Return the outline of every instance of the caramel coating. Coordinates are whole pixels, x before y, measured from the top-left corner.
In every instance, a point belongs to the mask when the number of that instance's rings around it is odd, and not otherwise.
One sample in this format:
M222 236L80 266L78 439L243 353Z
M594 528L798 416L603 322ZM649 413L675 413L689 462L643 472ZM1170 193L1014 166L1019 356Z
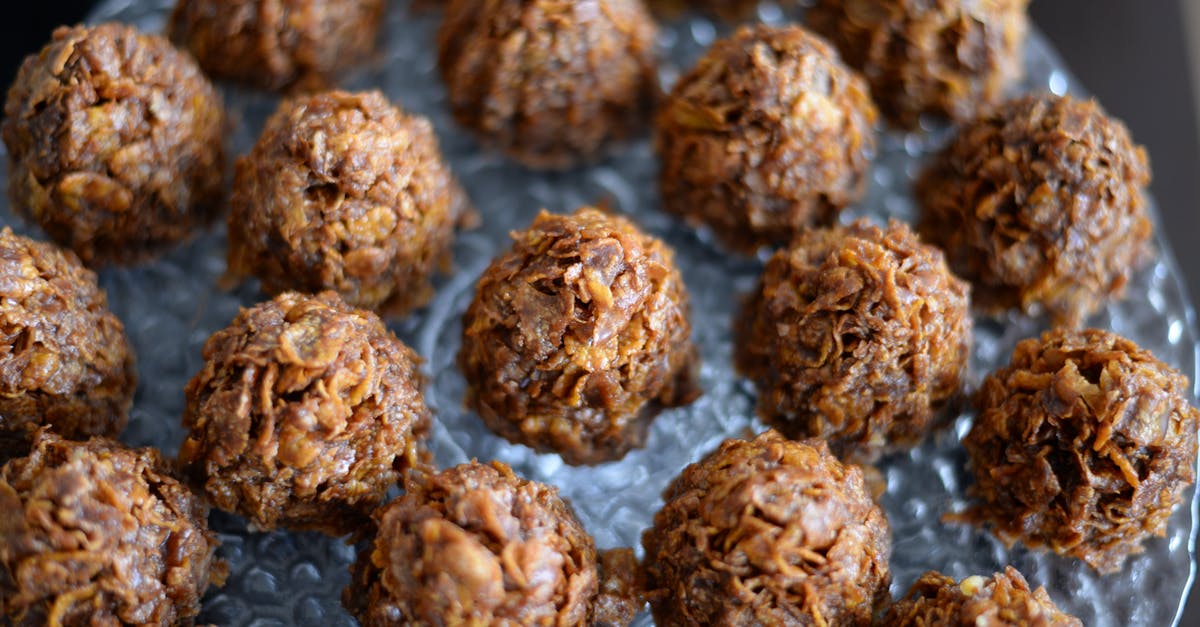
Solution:
M295 87L315 90L336 82L338 73L363 60L373 50L385 6L385 0L178 0L167 26L171 40L191 52L208 75L273 90Z
M888 520L866 491L860 467L840 463L821 440L790 441L771 430L751 440L730 439L699 462L689 465L664 493L665 506L655 515L653 527L644 533L646 587L656 624L664 627L690 625L871 625L872 616L888 600L890 537Z
M976 481L968 492L979 502L965 518L989 525L999 538L1010 544L1017 541L1081 559L1103 574L1117 572L1129 555L1141 552L1144 538L1164 535L1168 518L1185 488L1193 482L1200 414L1191 404L1188 379L1126 339L1107 331L1058 329L1018 343L1010 364L987 377L977 395L978 416L964 443Z
M646 4L656 12L670 17L674 16L688 8L700 10L725 20L733 21L751 17L753 10L759 5L759 0L646 0Z
M98 287L95 274L84 267L73 253L13 233L7 226L0 231L0 464L10 455L24 455L35 431L45 424L67 439L84 439L93 435L117 436L124 427L137 383L133 353L120 320L109 311L105 293Z
M964 127L919 179L914 190L923 212L919 229L924 238L943 247L953 270L975 285L976 302L993 312L1016 306L1030 312L1043 307L1058 324L1077 326L1109 298L1120 296L1132 272L1149 256L1152 227L1142 191L1151 178L1145 151L1132 143L1124 125L1108 117L1094 101L1041 94L1011 100Z
M369 549L362 552L352 569L352 582L343 594L343 605L367 627L401 624L482 625L581 625L626 624L605 622L609 615L595 616L602 597L613 592L610 585L602 592L595 545L555 487L518 477L501 462L470 462L435 474L411 473L405 479L405 494L378 510L373 517L379 527ZM631 554L627 550L614 552L615 563L629 565Z
M208 506L171 475L167 465L154 448L129 449L114 441L98 437L85 442L65 441L44 429L37 434L28 456L11 460L0 469L0 612L0 623L17 627L91 625L191 625L200 608L200 599L210 584L222 585L227 567L213 555L218 541L207 525Z
M431 124L425 118L404 114L377 91L354 93L334 91L287 100L268 121L252 151L237 160L229 225L228 263L232 274L257 276L268 294L297 290L312 293L334 289L353 306L377 310L384 315L398 316L426 303L432 295L430 279L436 269L448 267L455 226L474 217L463 193L444 162Z
M1082 621L1061 611L1051 600L1044 587L1032 590L1023 576L1009 565L1003 573L995 573L991 577L971 576L959 583L937 572L931 571L924 574L914 584L903 599L890 606L880 625L886 627L1082 627Z
M418 370L419 358L384 326L375 314L349 307L332 291L310 296L289 292L239 313L229 327L214 334L204 346L205 367L187 384L184 425L189 431L178 456L194 483L202 488L216 507L248 517L254 529L268 530L280 527L338 535L359 530L404 471L424 464L427 456L422 442L432 427L421 389L423 379Z
M475 297L463 319L463 343L457 360L468 384L466 404L480 415L489 428L509 441L560 453L569 464L594 464L623 457L630 449L644 445L648 424L662 407L686 404L698 395L696 384L697 355L690 341L687 294L671 250L660 241L641 232L630 221L586 207L569 216L541 213L527 231L513 233L513 249L494 260L478 281Z
M872 97L891 123L905 128L917 127L921 114L932 113L962 122L973 118L981 108L998 104L1008 88L1023 75L1023 46L1028 27L1027 0L820 0L806 14L808 26L835 45L848 65L861 71L871 86Z
M646 127L657 90L654 45L658 28L640 0L448 0L438 38L438 65L448 91L450 108L456 120L488 145L533 168L566 168L596 159L609 150L615 142L632 137Z
M57 28L50 43L24 61L7 96L1 133L9 154L9 194L14 210L36 223L56 242L75 251L88 266L140 262L187 238L213 220L222 208L223 148L223 113L221 101L193 60L160 36L144 34L127 25L111 23L88 27Z
M875 148L875 123L877 114L863 79L844 65L831 47L799 26L744 26L730 37L718 41L675 86L656 118L655 141L662 163L660 179L664 208L694 224L707 224L724 244L739 252L750 253L762 246L782 246L812 225L830 223L839 210L863 196L866 173Z
M920 242L906 224L892 220L885 231L861 219L848 226L806 231L790 247L778 251L768 262L758 286L743 305L737 336L737 368L758 384L758 414L790 438L812 437L827 440L839 458L871 462L883 452L917 443L934 425L938 408L957 394L968 363L972 332L967 284L950 273L940 250Z

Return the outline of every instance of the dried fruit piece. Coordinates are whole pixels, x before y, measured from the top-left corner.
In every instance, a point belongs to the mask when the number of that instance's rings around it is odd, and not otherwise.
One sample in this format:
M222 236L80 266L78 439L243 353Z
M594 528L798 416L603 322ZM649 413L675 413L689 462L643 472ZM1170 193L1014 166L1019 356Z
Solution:
M805 231L790 247L778 251L768 262L758 286L743 306L737 335L737 368L758 384L758 413L773 426L791 438L813 437L827 440L839 457L872 462L881 452L917 443L934 426L938 408L957 394L968 363L972 331L967 284L949 273L941 251L920 242L906 224L892 220L885 231L862 220L847 226Z
M565 168L600 157L617 141L631 137L645 128L657 91L654 49L657 27L640 0L448 0L438 38L438 65L449 94L449 105L457 121L487 143L528 166L538 168Z
M595 625L594 613L600 588L596 552L593 541L554 487L517 477L508 466L496 461L486 464L471 462L435 474L411 473L405 479L405 494L378 510L374 516L378 528L369 548L361 552L352 570L352 584L343 592L343 604L367 627L401 624L547 625Z
M1044 587L1031 590L1025 578L1015 569L1010 566L1002 573L995 573L991 577L971 576L958 583L938 572L930 571L921 576L910 589L904 598L891 606L880 624L887 627L1083 627L1080 620L1061 611L1051 600Z
M1006 543L1018 541L1083 560L1102 573L1117 572L1128 555L1141 552L1144 538L1163 535L1172 510L1180 501L1182 491L1193 482L1200 414L1190 403L1188 379L1128 340L1107 331L1057 329L1017 344L1011 363L987 377L977 395L978 415L964 442L976 481L968 493L980 502L963 517L987 525Z
M922 113L935 113L961 122L973 118L981 107L998 104L1005 92L1023 74L1023 46L1028 27L1027 0L989 0L985 2L957 0L820 0L805 14L810 27L830 40L840 51L847 64L861 71L870 84L873 98L891 122L904 127L916 127Z
M890 533L886 516L867 494L859 467L840 463L820 440L790 441L771 430L752 440L727 439L718 450L684 469L663 494L665 504L643 536L645 583L657 625L871 625L872 616L888 600Z
M426 463L423 441L431 427L418 366L419 358L384 326L375 314L349 307L332 291L313 296L288 292L240 313L229 327L214 334L204 345L205 367L188 383L183 424L189 431L178 457L191 479L202 488L216 507L247 516L255 529L270 530L278 527L319 531L333 535L358 531L404 471Z
M757 26L740 28L734 35L716 42L692 70L677 83L656 117L656 147L662 161L660 181L665 209L695 224L707 224L724 244L740 252L752 252L759 247L784 245L813 224L830 224L839 210L861 197L869 164L874 152L876 111L862 78L844 65L832 47L799 26Z
M1145 151L1132 143L1124 125L1108 117L1095 102L1048 95L1030 95L1009 101L967 125L919 178L914 191L923 210L919 230L924 238L942 247L953 270L974 284L975 301L993 312L1016 306L1031 312L1043 307L1058 323L1075 326L1110 298L1119 296L1134 269L1149 257L1152 228L1142 191L1151 179Z
M222 585L227 567L213 555L218 541L207 525L208 505L174 478L156 449L130 449L105 437L71 443L45 430L38 433L28 456L11 460L0 469L0 601L0 623L17 626L52 625L190 625L200 609L200 599L210 584Z
M160 36L144 34L129 25L109 23L90 27L58 28L51 41L38 54L26 58L7 96L2 133L10 158L9 194L14 210L39 224L53 240L74 250L88 265L126 264L144 260L193 235L217 216L222 206L224 112L219 97L189 55L179 52Z
M542 212L527 231L513 233L513 249L495 259L478 281L475 297L463 319L463 343L457 360L468 382L467 404L479 413L489 428L510 441L561 454L568 464L592 464L617 459L644 442L648 424L663 406L685 405L699 394L695 383L697 356L690 339L687 295L672 252L663 242L642 233L628 220L583 207L570 217Z
M430 279L436 268L448 266L455 226L475 218L464 195L443 160L432 126L425 118L404 114L377 91L354 93L335 91L297 98L283 103L269 120L252 151L237 161L229 219L229 266L232 273L258 276L266 292L335 290L353 306L379 310L386 315L401 315L425 303L432 294Z
M0 230L0 425L0 463L10 455L24 455L35 431L45 424L67 439L83 439L93 435L116 436L124 429L136 386L134 359L122 322L109 310L105 293L97 286L95 274L83 267L78 258L68 251L15 234L7 227Z
M385 7L385 0L178 0L168 24L171 39L191 52L205 71L214 77L228 79L272 90L294 87L318 89L337 81L337 74L365 58L373 49Z

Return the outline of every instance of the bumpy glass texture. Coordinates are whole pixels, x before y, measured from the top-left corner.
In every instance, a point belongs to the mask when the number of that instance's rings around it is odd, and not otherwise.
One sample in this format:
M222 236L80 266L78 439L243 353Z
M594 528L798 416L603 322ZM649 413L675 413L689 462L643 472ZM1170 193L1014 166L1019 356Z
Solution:
M478 208L484 225L457 238L454 274L439 281L433 302L392 328L427 360L428 400L437 417L432 447L441 466L476 458L504 460L523 476L559 485L601 548L640 544L640 534L661 504L661 490L687 464L716 447L723 438L764 429L753 415L753 389L731 369L731 322L736 305L761 270L762 260L730 257L707 234L686 228L658 208L655 158L645 138L593 166L560 173L529 172L493 154L480 152L472 139L452 123L435 69L436 10L413 13L403 0L390 3L380 53L347 83L350 88L378 87L405 110L431 117L448 160ZM664 411L653 424L646 447L620 461L592 468L565 466L557 455L535 453L494 436L462 406L464 381L454 366L463 315L475 281L493 255L509 246L508 231L526 227L541 208L562 212L596 202L617 209L672 245L691 293L694 336L702 354L704 396L688 407ZM1009 550L983 530L940 522L944 513L962 509L968 477L959 440L969 427L970 415L962 415L949 430L909 453L889 456L880 463L889 489L882 501L894 530L893 593L902 593L925 570L936 569L956 579L1015 566L1035 585L1045 585L1058 605L1095 627L1172 625L1191 575L1196 511L1193 488L1171 519L1166 538L1154 539L1116 575L1102 577L1081 562L1017 548ZM225 269L224 228L216 228L155 262L133 269L108 269L99 275L112 307L125 323L137 351L140 383L125 441L135 445L156 445L172 456L182 439L183 386L202 365L201 348L207 337L261 297L253 284L226 291L217 286ZM354 625L338 600L354 550L340 541L313 534L247 532L241 518L216 512L212 518L233 571L225 588L208 594L200 620L227 626ZM1135 276L1125 300L1112 304L1088 321L1127 336L1194 379L1197 364L1195 318L1182 291L1180 274L1161 238L1156 261ZM888 216L913 219L910 182L930 152L946 139L945 127L930 123L921 134L885 133L865 201L842 214L845 222L864 215L882 223ZM684 16L663 25L661 78L667 86L716 38L730 29L698 16ZM970 385L976 385L988 370L1006 361L1017 340L1038 334L1046 322L1015 315L1002 321L977 320ZM231 155L246 152L277 101L271 95L225 88L231 123ZM1020 89L1081 92L1045 40L1033 32L1026 49L1027 79ZM111 0L100 4L91 21L122 20L157 33L174 0ZM801 15L768 2L759 6L758 19L779 23ZM2 201L0 220L28 233ZM645 612L636 624L652 624Z

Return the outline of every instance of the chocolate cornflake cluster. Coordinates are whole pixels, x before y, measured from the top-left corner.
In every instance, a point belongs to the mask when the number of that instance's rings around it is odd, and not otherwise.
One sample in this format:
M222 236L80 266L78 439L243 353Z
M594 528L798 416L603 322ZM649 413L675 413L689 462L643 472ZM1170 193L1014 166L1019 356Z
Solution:
M824 438L840 457L870 462L887 450L911 445L922 439L935 423L939 407L957 394L968 363L972 332L967 284L950 273L940 250L920 242L906 224L893 220L884 230L860 219L849 226L807 230L790 246L777 252L768 262L759 283L743 306L737 331L736 367L758 385L758 412L764 420L791 438Z
M886 117L898 127L917 128L922 114L931 113L962 122L973 118L980 108L998 104L1008 88L1023 75L1023 46L1028 27L1027 0L992 0L985 2L954 0L820 0L806 13L808 26L835 45L848 65L861 71L870 85L873 98Z
M98 287L95 274L84 267L73 253L13 233L7 226L0 231L0 349L0 464L9 456L24 455L37 428L46 425L68 439L82 439L95 435L116 436L124 429L136 386L134 356L121 321L109 310L105 293Z
M622 624L605 622L617 614L598 612L598 608L633 603L629 601L601 598L626 588L619 584L602 586L594 542L554 487L520 478L505 464L469 462L434 474L412 473L405 478L405 493L374 514L378 528L369 548L361 552L352 570L352 582L343 595L343 604L366 627L405 624L549 625ZM629 565L632 555L627 551L617 551L606 565Z
M386 4L385 0L178 0L167 26L171 39L194 55L205 72L216 78L227 79L271 90L288 88L319 89L337 82L337 74L359 63L373 51Z
M386 316L402 315L427 302L432 294L431 277L437 269L449 267L454 228L475 218L464 194L444 162L430 121L403 113L377 91L354 93L333 91L285 101L268 120L254 148L237 162L228 226L230 271L236 275L256 275L266 292L335 290L354 306L378 310Z
M1020 542L1084 560L1101 573L1117 572L1129 555L1141 552L1142 541L1152 535L1163 536L1171 510L1179 503L1184 489L1193 482L1200 414L1191 404L1188 379L1127 339L1106 331L1057 329L1017 344L1011 363L988 376L977 395L978 416L964 442L976 482L968 491L978 502L965 517L988 526L1006 543Z
M863 79L844 65L833 48L799 26L743 26L732 36L715 42L698 64L677 83L656 116L655 143L661 162L660 179L664 208L694 224L706 224L723 243L739 252L752 252L762 246L782 246L814 224L829 224L843 207L859 199L864 192L866 175L875 149L876 110Z
M1043 308L1056 322L1074 327L1111 297L1120 296L1133 271L1149 256L1152 228L1143 192L1151 177L1145 151L1132 143L1124 125L1108 117L1094 101L1040 94L1010 100L963 127L916 183L915 194L923 212L919 229L924 238L944 248L952 268L975 285L976 302L993 311L1016 307L1031 311Z
M17 626L120 625L190 625L200 610L200 599L209 585L222 585L227 567L213 555L219 541L207 526L208 505L173 477L167 464L153 448L130 449L104 437L73 443L42 429L36 436L28 456L10 460L0 471L0 623Z
M888 601L890 533L885 513L868 496L860 467L839 462L821 440L791 441L771 430L751 440L727 439L718 450L684 469L662 495L666 505L655 515L653 527L643 534L645 586L657 625L871 625L874 613Z
M934 571L927 572L916 581L903 599L890 606L880 624L891 627L1083 627L1082 621L1061 611L1053 602L1042 586L1033 591L1021 573L1010 566L1002 573L995 573L991 577L971 576L957 583L951 578Z
M513 248L495 259L478 281L475 297L463 318L463 343L457 360L468 384L467 405L477 411L489 428L510 441L561 454L568 464L593 464L616 459L644 443L649 423L662 407L686 404L697 396L696 372L698 357L690 339L687 294L672 251L659 240L646 235L626 219L585 207L570 215L540 214L527 231L513 233Z
M214 334L204 345L205 367L187 384L184 425L189 431L178 456L190 478L218 508L247 516L254 528L268 530L279 527L320 531L334 536L358 531L405 470L422 466L428 461L423 442L431 427L416 354L393 335L373 313L349 307L332 291L313 296L289 292L239 313L230 326Z
M60 27L42 51L25 59L8 93L1 132L9 155L9 195L13 209L39 225L54 241L75 251L88 265L127 264L145 260L194 234L216 217L222 206L224 116L221 100L189 55L177 51L167 40L115 22L92 26Z
M537 168L566 168L596 159L609 150L615 142L632 137L646 126L658 91L655 58L656 24L640 0L448 0L438 35L438 65L448 92L450 109L456 120L489 146L500 150L527 166Z

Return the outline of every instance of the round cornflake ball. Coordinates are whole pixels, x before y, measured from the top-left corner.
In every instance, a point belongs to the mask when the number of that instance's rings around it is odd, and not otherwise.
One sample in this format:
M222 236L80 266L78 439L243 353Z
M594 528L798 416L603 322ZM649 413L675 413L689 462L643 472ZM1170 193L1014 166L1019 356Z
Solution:
M45 430L38 433L29 456L10 460L0 471L0 623L13 625L190 625L200 610L200 599L210 584L220 585L225 579L225 564L213 556L218 541L207 525L208 506L171 475L167 464L153 448L129 449L112 440L97 437L86 442L65 441Z
M192 480L202 488L216 507L246 516L254 529L267 530L282 527L338 535L359 530L405 470L425 464L423 441L431 427L418 368L419 358L387 329L375 314L349 307L333 292L310 296L289 292L240 313L229 327L214 334L204 346L205 367L187 384L184 426L190 430L178 454Z
M527 231L513 233L513 248L495 259L479 280L474 298L463 319L463 344L457 359L468 384L467 405L477 411L489 428L509 441L560 454L568 464L593 464L616 459L644 443L649 423L662 407L686 404L698 395L696 384L697 355L691 342L686 291L671 250L660 241L641 232L628 220L584 207L572 215L541 214Z
M684 469L663 494L665 505L655 516L653 527L644 533L644 578L657 626L707 625L870 625L874 613L888 600L890 533L886 515L867 493L860 467L840 463L820 440L790 441L771 430L752 440L727 439L718 450Z
M869 164L874 152L876 112L863 79L844 65L830 45L798 26L757 26L740 28L733 36L716 42L692 70L677 83L656 117L656 147L661 159L660 185L665 209L695 224L707 224L725 245L747 254L762 246L782 246L814 224L829 224L840 209L862 197Z
M1024 96L1007 102L964 127L919 179L914 190L923 211L919 228L923 237L943 248L954 271L975 284L976 302L995 312L1015 306L1029 311L1045 309L1056 322L1074 327L1111 297L1119 296L1134 269L1148 256L1152 227L1142 192L1151 178L1145 151L1132 143L1124 126L1108 117L1095 102L1045 94Z
M68 439L83 439L93 435L117 436L124 428L136 385L134 357L122 323L109 311L105 294L97 285L95 274L83 267L75 255L54 246L14 234L6 227L0 231L0 435L0 463L8 455L24 455L35 431L44 424Z
M614 558L598 561L594 542L554 487L520 478L505 464L470 462L435 474L411 473L405 480L405 494L375 512L377 531L368 549L361 552L352 570L352 582L343 594L343 605L367 627L398 625L626 625L636 605L628 598L618 598L600 567L629 569L610 576L628 582L637 570L629 549L607 552ZM626 608L622 614L610 613L615 604Z
M351 93L336 91L287 100L268 121L252 151L237 161L231 212L228 219L230 269L233 274L258 276L266 293L275 294L292 289L312 293L332 289L354 306L377 310L385 315L401 315L427 302L432 294L430 275L450 263L450 249L456 225L473 217L464 195L443 160L431 124L425 118L405 115L378 92Z
M1053 602L1043 587L1032 590L1023 576L1009 565L1003 573L996 573L989 578L971 576L958 583L941 573L930 571L921 576L910 589L904 598L890 606L881 623L889 627L1084 627L1080 620L1061 611Z
M272 90L291 87L318 88L336 82L337 74L362 60L373 50L385 6L385 0L178 0L167 26L172 40L192 53L206 72L216 78L228 79Z
M565 168L603 156L614 142L634 136L646 126L657 91L654 47L657 27L640 0L448 0L438 38L438 62L455 119L485 142L527 166L537 168Z
M1141 552L1143 540L1152 535L1163 536L1172 509L1180 503L1182 491L1193 482L1200 414L1191 404L1188 379L1126 339L1107 331L1058 329L1018 343L1010 364L987 377L977 395L978 415L964 442L976 481L969 492L978 502L965 517L989 525L1000 539L1053 550L1083 560L1102 573L1118 572L1127 556Z
M770 424L791 438L813 437L827 440L840 457L870 462L887 450L916 443L933 427L938 408L957 394L968 363L972 332L967 284L950 274L940 250L920 242L907 225L893 220L884 230L860 220L848 226L805 231L790 247L780 250L768 261L759 285L743 305L737 336L737 368L758 384L758 413Z
M806 15L810 28L828 38L840 51L847 64L861 71L869 82L874 100L891 123L908 128L917 127L921 114L934 113L960 122L973 118L981 107L998 104L1007 89L1023 75L1023 46L1028 27L1027 0L820 0Z
M222 206L224 112L219 97L189 55L179 52L160 36L143 34L131 26L109 23L90 27L60 27L39 54L26 58L8 94L2 131L10 162L9 194L14 210L39 224L53 240L72 249L89 265L139 262L191 236L215 218Z

